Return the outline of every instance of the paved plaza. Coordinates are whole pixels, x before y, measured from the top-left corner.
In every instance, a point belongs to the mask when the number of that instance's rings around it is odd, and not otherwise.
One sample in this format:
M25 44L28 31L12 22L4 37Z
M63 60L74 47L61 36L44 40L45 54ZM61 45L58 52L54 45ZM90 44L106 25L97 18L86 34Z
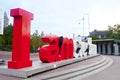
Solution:
M119 77L120 71L120 56L106 56L109 57L113 59L113 64L104 70L99 72L95 74L93 74L81 80L120 80L120 75ZM58 68L57 69L46 72L45 72L41 74L34 75L29 78L25 79L15 77L3 75L0 75L0 80L39 80L35 78L40 76L44 75L43 76L47 74L58 72L64 70L62 71L69 69L80 67L85 67L83 66L89 65L101 60L103 55L101 56L89 59L84 61L78 62L73 64ZM7 61L11 59L11 52L0 52L0 59L3 59ZM32 54L31 57L32 60L35 61L39 60L38 54ZM80 76L76 76L76 79L79 80L80 80Z
M92 75L86 78L82 79L83 80L120 80L120 56L107 56L110 57L113 59L113 64L111 66L104 70L100 72L95 74L96 75ZM79 76L78 79L79 80Z

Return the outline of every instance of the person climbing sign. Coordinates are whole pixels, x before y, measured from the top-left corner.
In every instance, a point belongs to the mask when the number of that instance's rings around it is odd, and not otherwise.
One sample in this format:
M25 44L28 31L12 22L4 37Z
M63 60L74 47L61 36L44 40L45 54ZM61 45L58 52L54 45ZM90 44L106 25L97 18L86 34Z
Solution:
M89 45L88 45L85 51L85 54L87 51L87 56L91 55L89 53Z
M81 45L77 40L76 45L77 46L76 53L78 54L81 48Z

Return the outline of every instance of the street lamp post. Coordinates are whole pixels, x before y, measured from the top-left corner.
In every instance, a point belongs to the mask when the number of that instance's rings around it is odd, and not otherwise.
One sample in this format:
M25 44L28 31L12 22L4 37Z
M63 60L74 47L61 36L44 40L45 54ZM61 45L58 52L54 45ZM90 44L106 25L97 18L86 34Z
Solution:
M80 25L82 21L83 26L82 30L83 28L83 36L82 34L83 38L85 35L84 31L85 33L85 27L84 29L85 25L85 22L84 22L86 18L87 18L88 31L88 35L90 36L90 25L89 18L89 14L84 14L83 17L79 23ZM86 15L87 17L85 17Z
M84 23L85 19L85 16L87 16L87 20L88 28L88 33L90 36L90 25L89 18L89 14L84 14L82 19L83 23L83 37L84 35L84 29L85 25L84 27L85 21Z
M88 19L88 27L89 37L90 35L90 24L89 19L89 15L87 13Z
M83 19L83 38L84 36L84 15L82 21Z

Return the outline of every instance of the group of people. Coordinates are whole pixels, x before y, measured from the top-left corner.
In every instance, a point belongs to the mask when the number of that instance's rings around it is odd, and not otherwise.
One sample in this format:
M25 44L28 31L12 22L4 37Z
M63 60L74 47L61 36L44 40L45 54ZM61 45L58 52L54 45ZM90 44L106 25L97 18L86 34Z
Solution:
M81 49L81 45L77 40L76 44L76 48L77 47L75 52L76 52L78 55ZM89 53L89 47L90 47L88 43L86 50L83 52L88 54L87 55L87 56L91 55ZM84 55L85 54L81 55L84 56Z
M78 55L80 52L81 48L81 44L78 42L80 41L76 41L76 47L75 51ZM60 36L59 39L59 48L61 48L63 41L63 36ZM87 56L91 55L89 53L89 48L90 48L89 44L88 44L86 49L85 49L84 53L87 53ZM85 55L83 54L82 54L83 57ZM85 40L86 40L86 39L85 38ZM79 57L80 57L80 56L79 55Z

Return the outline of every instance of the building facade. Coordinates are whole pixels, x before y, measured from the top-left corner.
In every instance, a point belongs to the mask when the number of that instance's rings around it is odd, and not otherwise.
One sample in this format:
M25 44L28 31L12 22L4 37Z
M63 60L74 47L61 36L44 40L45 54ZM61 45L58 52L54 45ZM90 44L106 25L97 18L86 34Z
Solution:
M114 39L103 39L99 40L93 40L93 44L96 44L97 46L97 53L100 54L112 55L116 55L120 56L120 40Z
M4 26L3 27L4 23L4 13L2 9L0 9L0 35L4 33L3 32Z
M4 13L4 10L0 9L0 35L3 35L4 27L7 27L9 24L9 20L7 15L5 11Z
M9 23L9 19L6 12L4 12L4 27L7 27Z
M90 31L90 36L97 36L101 39L105 39L106 37L106 32L108 31L104 30L104 31L95 30L91 32Z

